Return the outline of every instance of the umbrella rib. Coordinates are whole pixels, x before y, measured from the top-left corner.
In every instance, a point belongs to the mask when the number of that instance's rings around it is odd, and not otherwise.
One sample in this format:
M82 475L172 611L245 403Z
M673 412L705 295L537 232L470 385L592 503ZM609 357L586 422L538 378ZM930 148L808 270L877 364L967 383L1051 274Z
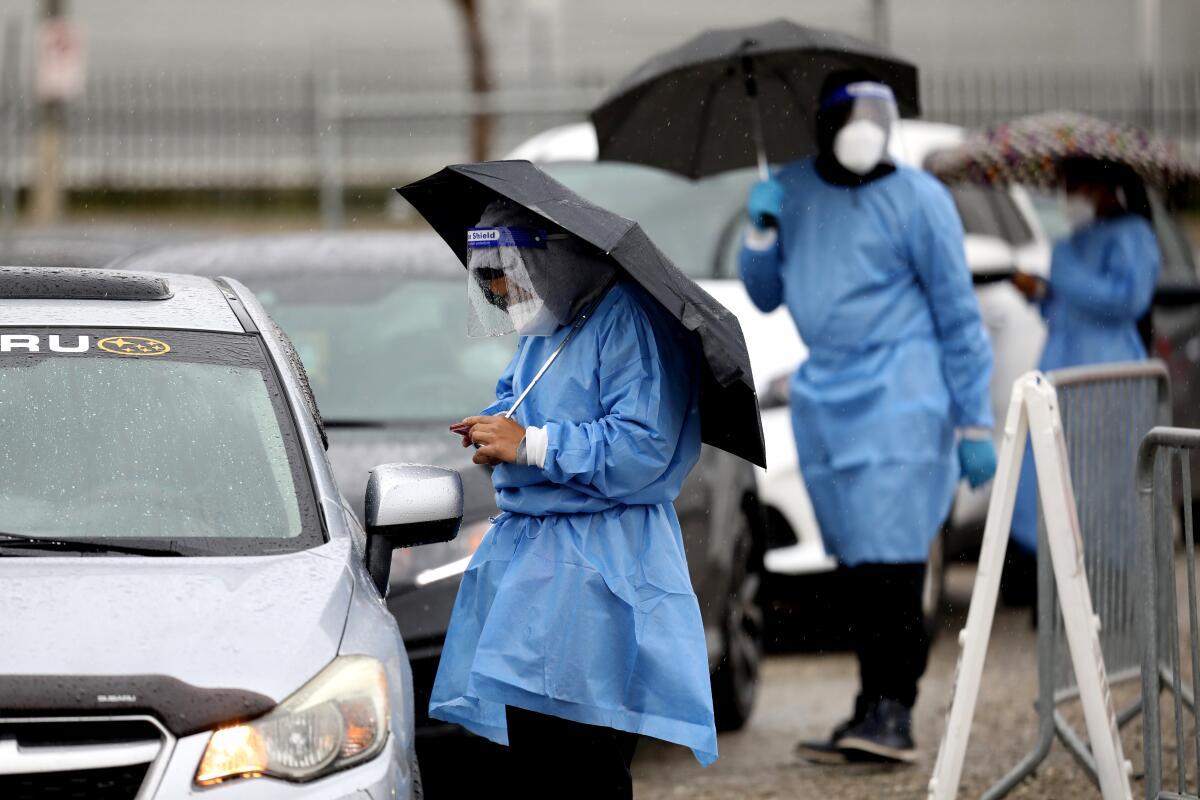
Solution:
M795 85L790 81L785 72L777 68L771 71L781 82L791 96L797 108L803 108L805 104L798 91ZM765 132L764 134L764 145L765 143Z
M700 133L692 156L689 175L694 178L699 176L699 168L703 153L703 149L707 142L710 121L712 112L713 101L721 81L717 80L710 84L701 117Z

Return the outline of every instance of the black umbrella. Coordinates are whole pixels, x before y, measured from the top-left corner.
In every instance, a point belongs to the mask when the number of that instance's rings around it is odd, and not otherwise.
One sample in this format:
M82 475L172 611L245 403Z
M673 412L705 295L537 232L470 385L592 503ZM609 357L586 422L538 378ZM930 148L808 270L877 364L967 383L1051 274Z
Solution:
M654 166L695 178L756 164L765 178L769 156L775 162L790 161L816 152L813 120L822 83L833 71L863 69L892 86L902 116L916 116L919 112L917 67L870 43L842 33L807 27L783 19L751 27L705 31L681 46L650 59L617 86L591 114L598 138L600 159L634 162Z
M468 257L466 231L475 226L487 204L504 197L586 241L610 256L623 271L647 290L684 328L698 336L705 356L700 395L702 441L765 467L765 448L750 363L742 331L736 317L687 277L657 248L637 223L612 213L585 200L526 161L499 161L449 166L435 174L396 190L426 218L466 266Z

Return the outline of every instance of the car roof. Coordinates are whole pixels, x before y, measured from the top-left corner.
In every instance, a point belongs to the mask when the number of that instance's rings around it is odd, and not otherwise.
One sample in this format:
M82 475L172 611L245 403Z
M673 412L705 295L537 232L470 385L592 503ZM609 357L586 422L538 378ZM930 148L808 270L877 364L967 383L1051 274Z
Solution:
M22 273L38 273L62 288L63 297L17 299L4 297L3 280L0 276L0 327L24 326L77 327L116 327L202 330L243 333L243 328L222 291L211 278L169 273L139 273L148 278L166 281L170 296L165 299L134 300L124 299L71 299L73 283L94 285L103 272L93 270L46 267L17 268Z
M0 238L0 263L58 267L82 267L99 268L118 258L152 247L195 240L204 237L204 231L170 226L150 226L95 224L57 226L47 228L27 227L17 228Z
M201 275L227 275L243 280L264 277L328 272L332 270L401 275L407 277L439 277L457 279L463 276L463 267L443 240L435 234L425 231L401 231L397 232L328 232L234 237L153 248L117 260L108 265L111 269L147 271L183 272Z

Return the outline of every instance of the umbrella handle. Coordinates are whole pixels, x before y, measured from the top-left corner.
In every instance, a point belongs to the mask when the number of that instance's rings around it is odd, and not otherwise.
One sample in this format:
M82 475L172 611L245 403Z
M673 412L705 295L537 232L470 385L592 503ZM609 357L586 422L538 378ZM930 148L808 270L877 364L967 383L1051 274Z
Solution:
M767 156L764 136L762 115L754 66L753 58L747 55L742 57L741 63L744 79L745 90L751 106L750 114L753 135L755 142L758 171L761 180L770 180L769 162Z

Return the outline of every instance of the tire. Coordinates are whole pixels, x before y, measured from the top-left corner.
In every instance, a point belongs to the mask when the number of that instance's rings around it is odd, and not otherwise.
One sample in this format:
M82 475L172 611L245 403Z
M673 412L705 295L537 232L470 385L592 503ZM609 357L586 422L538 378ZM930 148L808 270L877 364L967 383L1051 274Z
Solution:
M760 670L763 654L763 611L761 606L762 558L745 518L734 541L734 550L730 573L730 585L722 628L723 654L712 677L712 689L716 726L719 731L729 731L741 729L750 717L757 696Z
M940 630L944 609L945 571L945 549L946 533L943 528L934 539L930 548L922 591L922 607L925 629L931 643L935 640Z

